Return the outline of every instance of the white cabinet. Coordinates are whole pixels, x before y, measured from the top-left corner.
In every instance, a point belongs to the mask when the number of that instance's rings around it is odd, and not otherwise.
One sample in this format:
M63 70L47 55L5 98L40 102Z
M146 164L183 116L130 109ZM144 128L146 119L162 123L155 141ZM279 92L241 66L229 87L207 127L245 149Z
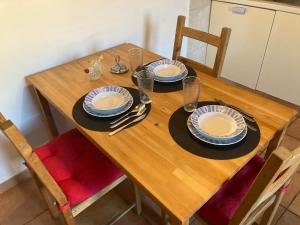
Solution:
M220 35L222 27L228 27L232 29L231 35L221 75L223 77L254 89L257 83L258 78L271 29L273 21L275 15L275 11L271 10L252 7L228 3L223 2L213 1L212 3L210 23L209 32L218 35ZM208 46L206 61L207 65L211 66L214 61L216 51L214 47Z
M286 100L295 104L300 105L300 15L281 12L277 12L275 18L267 49L262 68L257 88L259 90L267 93L279 98Z

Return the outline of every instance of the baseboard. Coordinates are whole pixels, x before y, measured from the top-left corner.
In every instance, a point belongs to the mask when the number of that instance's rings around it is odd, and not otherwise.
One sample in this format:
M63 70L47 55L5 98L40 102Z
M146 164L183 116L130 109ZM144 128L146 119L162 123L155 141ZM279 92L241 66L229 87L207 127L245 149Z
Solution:
M0 194L4 193L5 192L9 189L15 186L19 183L23 182L31 177L30 171L27 169L25 169L25 170L11 178L4 182L0 184Z

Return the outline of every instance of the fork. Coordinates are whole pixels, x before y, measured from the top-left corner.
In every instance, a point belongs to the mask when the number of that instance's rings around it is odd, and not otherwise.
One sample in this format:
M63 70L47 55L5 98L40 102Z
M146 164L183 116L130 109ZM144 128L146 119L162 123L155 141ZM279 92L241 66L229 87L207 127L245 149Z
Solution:
M146 114L141 115L140 117L138 117L132 121L117 129L109 133L109 136L111 136L119 132L131 124L132 124L141 120L145 118L146 116Z
M234 106L226 104L225 102L219 99L215 98L216 103L217 102L221 105L233 108L234 109L241 113L242 116L248 121L253 122L257 122L253 119L254 118L249 116L251 115ZM255 132L258 130L253 126L246 122L248 128L254 131Z

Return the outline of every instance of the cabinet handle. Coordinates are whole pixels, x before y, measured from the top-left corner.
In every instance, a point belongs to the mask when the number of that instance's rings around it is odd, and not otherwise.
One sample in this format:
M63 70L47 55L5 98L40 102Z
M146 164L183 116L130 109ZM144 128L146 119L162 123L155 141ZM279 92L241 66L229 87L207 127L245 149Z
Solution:
M243 7L233 7L232 10L233 13L244 15L245 14L247 9Z

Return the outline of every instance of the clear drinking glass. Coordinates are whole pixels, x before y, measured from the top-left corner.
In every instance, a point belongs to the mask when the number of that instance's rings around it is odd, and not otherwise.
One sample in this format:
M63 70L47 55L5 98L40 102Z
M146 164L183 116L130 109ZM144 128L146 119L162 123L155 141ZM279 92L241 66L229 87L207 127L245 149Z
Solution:
M135 72L137 68L138 67L143 65L143 49L139 48L133 48L128 50L129 60L130 68L134 76L136 77L136 73Z
M183 79L183 94L184 110L188 112L192 112L196 110L198 102L198 100L200 92L200 87L201 83L199 78L192 76L191 76Z
M152 97L154 82L154 74L147 70L140 70L140 71L136 73L139 90L140 95L140 99L141 103L147 104L151 102L152 102Z

